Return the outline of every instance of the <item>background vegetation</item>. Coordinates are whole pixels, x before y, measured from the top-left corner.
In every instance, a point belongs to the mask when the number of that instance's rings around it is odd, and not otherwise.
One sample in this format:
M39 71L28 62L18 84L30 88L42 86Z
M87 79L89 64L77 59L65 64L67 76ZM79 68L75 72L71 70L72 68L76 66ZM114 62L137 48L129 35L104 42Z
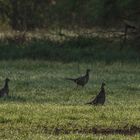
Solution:
M139 19L140 13L139 9L140 2L136 0L122 0L124 1L118 0L103 0L105 1L99 0L90 0L86 1L82 0L48 0L27 0L24 1L20 0L0 0L0 15L1 23L7 23L12 29L19 30L26 30L45 27L54 27L61 26L65 27L69 26L73 28L75 26L87 27L100 26L107 26L107 27L119 25L126 19L136 21L134 22L139 23L140 19L140 17Z

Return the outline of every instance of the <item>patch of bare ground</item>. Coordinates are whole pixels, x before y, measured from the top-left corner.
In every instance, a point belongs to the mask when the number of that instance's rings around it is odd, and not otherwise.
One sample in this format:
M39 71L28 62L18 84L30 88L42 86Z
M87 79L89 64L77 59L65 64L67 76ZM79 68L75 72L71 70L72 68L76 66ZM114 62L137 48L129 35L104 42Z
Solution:
M140 132L140 127L134 126L132 126L128 128L124 127L125 128L113 128L115 129L111 128L95 128L95 127L90 129L88 128L80 129L82 130L76 129L70 130L62 128L54 128L53 131L49 132L51 131L46 127L43 128L43 129L45 133L49 133L53 134L52 133L56 135L65 134L95 134L110 135L117 134L124 135L128 135L133 136L131 135L139 134Z

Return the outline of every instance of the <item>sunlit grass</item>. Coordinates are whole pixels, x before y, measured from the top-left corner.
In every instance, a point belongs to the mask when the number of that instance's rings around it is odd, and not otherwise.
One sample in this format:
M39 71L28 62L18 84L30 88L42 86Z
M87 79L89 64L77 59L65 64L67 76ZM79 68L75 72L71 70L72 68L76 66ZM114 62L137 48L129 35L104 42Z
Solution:
M140 103L139 105L140 97L140 81L139 77L140 73L140 67L139 63L128 63L116 62L108 64L104 62L80 63L73 62L69 63L42 61L22 60L14 61L1 61L0 70L0 86L3 86L5 77L9 77L12 81L9 83L10 89L10 98L0 99L0 128L1 132L0 137L2 139L6 138L15 139L31 139L32 136L35 139L89 139L93 138L110 139L116 138L127 139L131 136L115 135L111 134L106 136L100 134L94 135L91 134L93 128L99 129L130 129L133 127L140 127ZM105 81L106 85L107 100L104 106L95 107L83 105L98 93L102 82ZM77 86L70 81L66 81L64 77L76 77L85 73L87 68L91 68L90 78L89 83L83 88L73 89ZM133 139L138 139L138 135L130 137Z

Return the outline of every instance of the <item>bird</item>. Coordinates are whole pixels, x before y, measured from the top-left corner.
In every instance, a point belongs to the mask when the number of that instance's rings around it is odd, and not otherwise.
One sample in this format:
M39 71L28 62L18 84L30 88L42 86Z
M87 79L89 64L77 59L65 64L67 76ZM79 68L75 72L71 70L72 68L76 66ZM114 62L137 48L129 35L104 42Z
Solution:
M89 102L85 104L94 105L104 105L106 97L105 89L104 86L107 85L103 82L101 86L101 89L97 96L92 100Z
M1 89L0 90L0 97L7 97L9 93L9 88L8 84L10 80L11 79L7 78L5 80L5 84L3 88Z
M90 69L87 69L86 72L87 73L83 76L76 78L65 78L66 80L70 80L76 83L78 88L79 85L83 87L88 83L89 79L89 75Z

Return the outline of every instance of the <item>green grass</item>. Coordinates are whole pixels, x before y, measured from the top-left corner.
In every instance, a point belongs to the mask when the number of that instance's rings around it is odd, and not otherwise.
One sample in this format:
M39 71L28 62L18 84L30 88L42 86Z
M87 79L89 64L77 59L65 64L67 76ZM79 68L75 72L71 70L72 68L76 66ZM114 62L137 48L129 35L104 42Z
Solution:
M83 62L79 63L73 62L66 63L57 61L50 62L52 61L35 60L37 61L29 60L10 60L6 61L0 61L0 86L3 87L3 80L7 77L11 78L10 87L10 97L2 99L0 99L0 139L33 139L37 140L52 139L70 139L74 140L85 139L133 139L139 139L140 137L140 77L139 79L140 71L140 64L137 62L119 62L108 63L101 61L91 62L87 63ZM99 92L100 86L103 80L106 84L107 100L104 106L91 107L93 106L83 105ZM84 73L87 68L91 69L90 79L85 88L73 89L77 86L70 81L63 80L66 77L76 77ZM117 133L118 130L122 131L122 134ZM94 134L96 129L98 134ZM123 130L129 132L127 133L123 132Z
M14 60L23 59L44 60L52 61L67 62L80 62L78 63L85 62L89 62L104 61L107 63L118 62L116 61L123 62L139 62L140 60L139 51L137 46L137 49L133 43L129 41L127 45L126 44L122 50L120 50L121 46L121 42L119 41L112 41L99 38L87 37L76 37L78 38L73 38L61 42L57 41L45 40L32 40L29 42L24 42L22 43L16 42L16 39L12 41L8 41L0 42L0 60Z

